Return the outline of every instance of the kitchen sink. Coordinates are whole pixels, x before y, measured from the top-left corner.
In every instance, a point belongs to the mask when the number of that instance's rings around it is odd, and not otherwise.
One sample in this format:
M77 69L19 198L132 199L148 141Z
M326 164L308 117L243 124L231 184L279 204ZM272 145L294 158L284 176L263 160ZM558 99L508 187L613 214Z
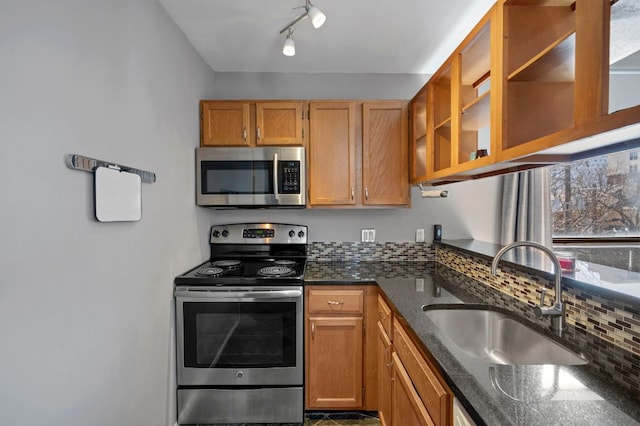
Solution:
M515 318L508 313L484 306L471 306L457 307L449 305L425 305L423 310L428 318L435 324L442 335L469 356L495 364L508 365L540 365L544 364L559 365L583 365L589 363L585 357L565 347Z

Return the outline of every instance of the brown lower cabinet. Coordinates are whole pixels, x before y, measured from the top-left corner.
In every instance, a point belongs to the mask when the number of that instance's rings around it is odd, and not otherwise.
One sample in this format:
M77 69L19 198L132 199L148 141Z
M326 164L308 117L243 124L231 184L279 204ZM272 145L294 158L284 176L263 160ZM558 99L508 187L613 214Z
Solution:
M392 353L391 340L381 323L378 323L378 401L378 410L380 422L382 426L388 426L392 424L391 417L391 410L392 402L391 398L392 392Z
M306 387L305 408L309 410L355 410L378 411L382 426L400 426L423 425L448 426L453 424L453 395L422 346L414 340L415 336L394 313L376 285L306 285L305 290L305 373Z
M436 424L432 421L426 408L415 389L410 377L397 354L395 351L392 355L392 382L391 389L392 407L391 411L392 419L391 424L395 425L410 426L432 426Z
M378 297L378 411L382 426L423 426L427 425L448 426L453 424L453 394L425 354L419 348L404 325L393 314L383 297Z
M363 384L363 362L362 339L363 321L362 317L314 317L309 318L308 348L313 355L307 364L307 391L309 408L325 408L329 409L348 408L358 408L362 406Z
M372 410L377 408L377 395L376 391L377 371L376 340L366 341L367 329L373 328L367 322L367 309L375 311L375 298L377 291L375 286L344 285L346 286L317 285L305 287L305 299L306 337L305 342L306 408L312 410L318 409L339 410ZM367 386L371 390L367 396L366 390ZM375 326L375 316L371 316L373 322ZM375 331L370 335L375 338Z

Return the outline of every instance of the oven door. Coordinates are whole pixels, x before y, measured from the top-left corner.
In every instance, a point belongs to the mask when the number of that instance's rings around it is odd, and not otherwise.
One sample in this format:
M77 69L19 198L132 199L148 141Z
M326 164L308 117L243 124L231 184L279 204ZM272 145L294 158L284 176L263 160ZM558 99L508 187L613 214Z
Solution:
M305 193L305 152L303 147L266 147L244 148L223 148L205 147L196 149L196 205L215 207L305 207Z
M254 386L277 385L303 385L303 292L301 286L281 287L234 288L226 287L176 287L177 361L177 378L179 386Z

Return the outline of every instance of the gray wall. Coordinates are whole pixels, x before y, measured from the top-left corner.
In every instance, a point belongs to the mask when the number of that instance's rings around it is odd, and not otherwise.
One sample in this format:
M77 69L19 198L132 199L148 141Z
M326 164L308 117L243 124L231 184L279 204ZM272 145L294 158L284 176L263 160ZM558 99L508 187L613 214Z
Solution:
M360 228L376 228L378 241L413 241L416 228L424 228L427 239L431 238L433 223L443 224L443 238L473 238L490 242L499 241L499 212L500 178L487 178L480 180L439 187L437 189L448 189L450 196L445 199L422 199L416 187L412 188L412 205L410 209L331 210L327 209L301 210L241 210L237 211L213 210L211 214L213 223L224 223L250 221L274 221L305 224L311 228L309 232L311 241L360 241ZM215 88L215 99L410 99L427 82L428 76L411 75L299 74L253 73L216 73Z
M217 72L215 84L215 99L411 99L427 81L430 76L414 74L343 74L277 73L249 73Z
M193 149L198 143L198 99L213 96L214 76L156 0L116 1L3 1L0 10L0 191L2 195L0 263L0 425L172 425L175 420L173 371L172 298L173 277L207 256L208 248L203 240L211 221L208 212L194 207ZM158 179L156 184L142 184L143 218L138 223L100 224L92 219L93 175L65 167L64 156L75 153L154 171Z

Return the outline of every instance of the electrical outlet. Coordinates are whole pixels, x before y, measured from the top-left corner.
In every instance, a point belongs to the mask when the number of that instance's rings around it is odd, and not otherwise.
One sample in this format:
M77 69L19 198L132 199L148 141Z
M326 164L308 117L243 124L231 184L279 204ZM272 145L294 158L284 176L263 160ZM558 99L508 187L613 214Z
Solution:
M361 242L375 242L375 229L369 229L361 229Z
M416 233L415 240L417 242L424 242L425 240L425 236L424 229L416 229Z

